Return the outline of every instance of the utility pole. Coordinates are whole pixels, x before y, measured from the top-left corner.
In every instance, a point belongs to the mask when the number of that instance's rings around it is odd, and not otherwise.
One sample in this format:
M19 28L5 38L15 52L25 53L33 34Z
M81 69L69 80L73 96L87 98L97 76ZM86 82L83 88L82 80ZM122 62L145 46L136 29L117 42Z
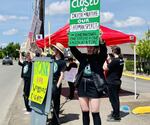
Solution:
M40 31L40 35L41 33L44 39L44 28L45 14L45 0L39 0L39 18L42 22Z

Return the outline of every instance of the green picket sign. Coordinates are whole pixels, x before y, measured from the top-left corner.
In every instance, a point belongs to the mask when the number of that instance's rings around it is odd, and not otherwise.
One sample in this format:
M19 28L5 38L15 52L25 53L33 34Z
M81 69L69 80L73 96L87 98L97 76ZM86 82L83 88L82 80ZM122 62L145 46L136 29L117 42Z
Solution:
M99 44L99 36L100 32L99 28L100 24L100 0L70 0L70 24L69 41L69 46L98 46Z

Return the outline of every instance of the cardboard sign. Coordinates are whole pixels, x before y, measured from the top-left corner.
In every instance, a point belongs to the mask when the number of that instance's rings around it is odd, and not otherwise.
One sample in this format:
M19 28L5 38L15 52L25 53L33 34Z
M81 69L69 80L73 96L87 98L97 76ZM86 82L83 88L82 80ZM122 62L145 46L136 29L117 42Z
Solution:
M50 70L50 63L48 62L36 61L38 62L34 62L34 70L33 68L34 72L33 76L32 87L30 93L29 100L31 100L33 102L40 104L42 104L44 100L47 90L49 78Z
M64 80L71 82L74 82L75 81L75 77L77 73L78 69L76 68L71 68L71 70L69 71L65 71L64 76Z
M100 30L99 32L100 20L100 0L70 0L70 25L69 42L69 46L98 46L99 44L99 38Z

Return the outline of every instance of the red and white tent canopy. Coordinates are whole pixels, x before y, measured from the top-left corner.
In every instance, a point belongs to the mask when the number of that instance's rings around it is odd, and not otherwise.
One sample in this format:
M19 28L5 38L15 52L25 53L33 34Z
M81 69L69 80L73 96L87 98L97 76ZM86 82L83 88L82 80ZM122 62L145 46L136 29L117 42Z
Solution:
M134 35L126 34L116 30L111 29L101 25L100 28L100 29L102 32L102 38L106 43L107 46L120 44L127 43L134 43L136 41L136 37ZM51 44L56 44L54 43L58 42L62 43L65 47L68 47L68 37L67 33L69 30L69 24L65 25L65 26L61 28L50 36L50 37L48 36L41 40L36 41L36 45L37 43L38 47L43 48L46 47L44 46L49 47L49 37L51 42Z

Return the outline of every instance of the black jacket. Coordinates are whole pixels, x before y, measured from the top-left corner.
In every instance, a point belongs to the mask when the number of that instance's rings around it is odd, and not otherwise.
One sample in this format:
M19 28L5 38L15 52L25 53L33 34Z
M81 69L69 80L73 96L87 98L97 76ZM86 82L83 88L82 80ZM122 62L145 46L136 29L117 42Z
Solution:
M90 64L91 70L93 73L98 74L100 78L104 81L105 81L105 79L103 71L103 65L107 57L107 49L105 43L101 43L99 47L100 47L100 52L99 54L95 54L89 55L81 53L76 47L70 47L70 49L75 58L80 62L78 73L80 73L85 68L87 64ZM97 81L96 86L98 90L98 84L99 84Z
M32 62L24 61L23 63L19 61L18 64L18 65L22 66L21 77L22 78L30 78L31 79L32 66ZM24 70L27 65L27 71L25 73Z

